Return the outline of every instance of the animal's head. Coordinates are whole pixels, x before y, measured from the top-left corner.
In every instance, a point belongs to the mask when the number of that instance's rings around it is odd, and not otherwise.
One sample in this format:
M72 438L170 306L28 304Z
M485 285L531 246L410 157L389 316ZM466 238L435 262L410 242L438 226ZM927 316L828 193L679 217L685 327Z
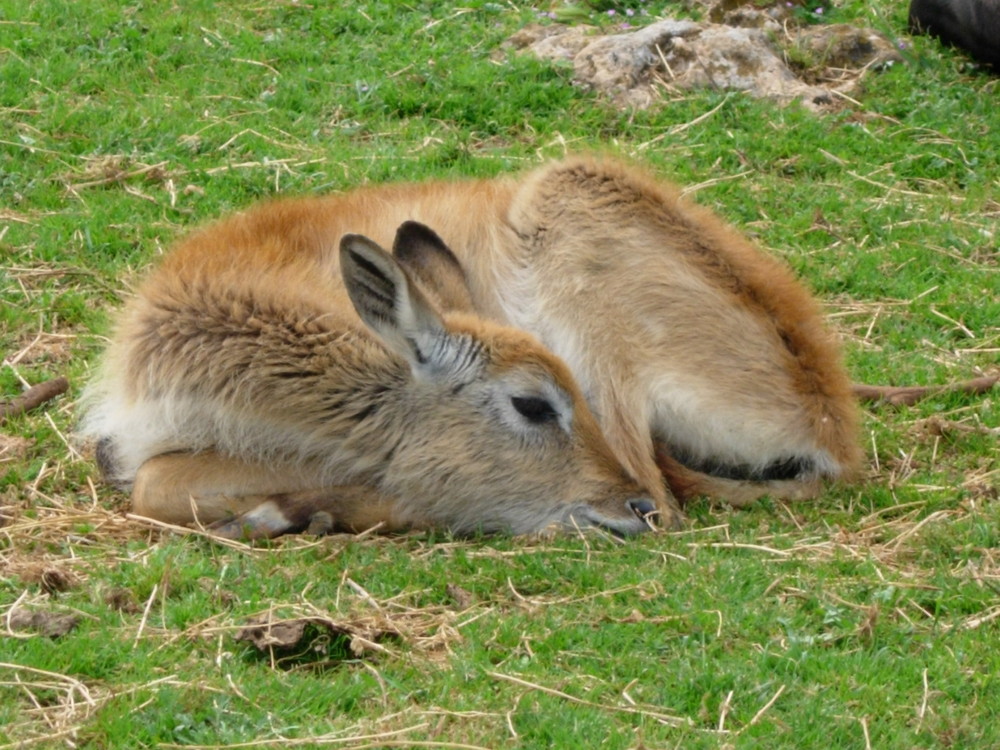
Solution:
M380 471L382 489L399 498L399 519L417 526L445 525L458 532L490 531L533 532L555 525L604 528L626 536L647 530L655 504L614 457L567 367L529 334L484 321L468 313L441 313L394 257L366 238L348 234L341 242L341 267L347 291L358 314L387 349L409 365L402 398L396 402L402 413L391 415L395 428L387 435L386 464ZM449 253L435 234L410 221L401 227L396 246L426 243L437 246L432 252Z

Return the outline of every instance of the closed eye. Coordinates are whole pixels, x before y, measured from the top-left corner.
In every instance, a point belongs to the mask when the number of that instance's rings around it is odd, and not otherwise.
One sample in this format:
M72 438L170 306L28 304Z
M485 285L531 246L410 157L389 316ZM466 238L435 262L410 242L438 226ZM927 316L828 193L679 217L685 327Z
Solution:
M513 396L510 401L516 411L530 423L540 425L558 420L558 413L551 403L543 397L529 397Z

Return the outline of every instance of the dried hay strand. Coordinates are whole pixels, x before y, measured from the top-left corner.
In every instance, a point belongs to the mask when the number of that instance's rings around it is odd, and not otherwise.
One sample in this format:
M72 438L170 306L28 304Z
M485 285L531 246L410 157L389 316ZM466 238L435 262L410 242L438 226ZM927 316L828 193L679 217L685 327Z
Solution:
M179 745L166 743L159 746L165 748L184 748L188 750L235 750L243 748L292 747L306 746L311 747L331 746L351 750L364 750L391 747L414 748L439 748L443 750L491 750L482 746L463 743L415 739L405 736L417 732L425 733L433 727L430 722L425 721L418 724L399 729L377 732L372 731L349 735L342 732L299 738L289 738L281 737L257 739L245 742L222 745L197 745L189 744Z

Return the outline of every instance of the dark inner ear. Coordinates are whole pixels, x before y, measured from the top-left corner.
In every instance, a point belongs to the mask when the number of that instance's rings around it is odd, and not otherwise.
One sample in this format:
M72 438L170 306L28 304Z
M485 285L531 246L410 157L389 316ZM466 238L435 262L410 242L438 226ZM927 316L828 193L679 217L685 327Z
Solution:
M427 226L415 221L406 221L398 228L393 248L393 256L420 285L427 292L435 298L440 309L445 312L473 312L474 308L464 269L456 256L437 234Z
M345 243L344 251L355 267L352 277L354 283L347 285L349 296L364 321L393 321L395 317L394 311L395 301L395 280L388 277L383 270Z
M360 235L347 234L341 239L340 254L340 265L346 291L361 320L378 335L389 348L408 359L412 365L425 365L432 358L435 350L449 336L438 312L412 280L396 259L372 241Z
M406 221L398 227L393 247L393 254L399 261L409 267L434 267L438 264L442 263L452 266L459 274L464 272L458 259L437 233L427 226L417 221Z

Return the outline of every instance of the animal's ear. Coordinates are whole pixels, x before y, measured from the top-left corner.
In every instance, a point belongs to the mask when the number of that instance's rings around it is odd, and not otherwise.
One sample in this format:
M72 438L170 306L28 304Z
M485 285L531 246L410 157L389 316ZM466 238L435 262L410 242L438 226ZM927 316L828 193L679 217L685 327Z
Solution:
M393 254L402 267L425 289L437 299L443 312L474 312L473 305L464 269L457 257L436 233L428 227L416 221L407 221L398 228L393 247Z
M448 377L466 366L469 342L447 330L438 312L410 279L408 275L392 256L375 243L364 236L349 234L342 238L340 246L341 269L346 289L354 307L363 322L376 333L389 348L407 359L415 375L436 378Z

